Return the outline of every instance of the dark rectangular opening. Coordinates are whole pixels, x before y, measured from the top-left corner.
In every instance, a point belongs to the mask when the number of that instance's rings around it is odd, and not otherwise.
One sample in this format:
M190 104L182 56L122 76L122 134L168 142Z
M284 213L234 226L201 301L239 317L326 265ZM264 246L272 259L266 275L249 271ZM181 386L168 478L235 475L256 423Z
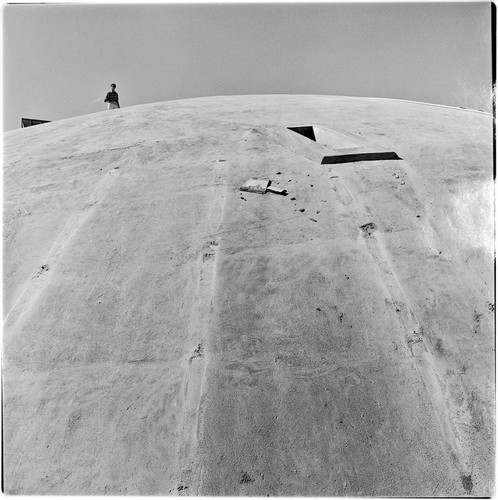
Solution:
M331 156L327 156L323 157L321 164L336 164L353 162L364 161L387 160L402 160L395 152L378 152L376 153L358 153L337 155Z
M287 127L288 129L316 142L316 139L314 131L313 126L304 126L302 127Z

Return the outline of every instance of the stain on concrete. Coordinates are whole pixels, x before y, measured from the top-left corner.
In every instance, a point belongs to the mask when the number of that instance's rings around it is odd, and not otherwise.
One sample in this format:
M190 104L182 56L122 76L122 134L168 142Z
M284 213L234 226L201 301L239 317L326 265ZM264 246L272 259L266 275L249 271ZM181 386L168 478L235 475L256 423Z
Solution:
M254 480L247 472L243 471L242 471L239 479L239 483L241 484L253 482Z
M473 487L472 476L470 475L461 475L460 477L464 488L466 491L466 493L470 495L472 492Z
M371 222L370 222L360 226L360 228L363 232L363 234L365 237L369 237L373 235L373 233L377 230L377 226L375 223Z

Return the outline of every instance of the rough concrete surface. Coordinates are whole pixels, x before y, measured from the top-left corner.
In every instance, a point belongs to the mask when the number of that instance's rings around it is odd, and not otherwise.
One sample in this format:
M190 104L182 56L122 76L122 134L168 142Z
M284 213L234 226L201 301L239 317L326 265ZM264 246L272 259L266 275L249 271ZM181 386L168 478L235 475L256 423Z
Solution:
M494 494L495 413L493 247L492 117L487 113L385 99L273 95L204 98L143 105L78 117L10 132L4 135L4 287L3 402L4 492L12 494L395 496L485 496ZM322 157L358 151L393 151L402 159L321 165ZM246 193L238 189L251 177L267 179L290 195ZM286 127L314 126L327 143L312 141Z

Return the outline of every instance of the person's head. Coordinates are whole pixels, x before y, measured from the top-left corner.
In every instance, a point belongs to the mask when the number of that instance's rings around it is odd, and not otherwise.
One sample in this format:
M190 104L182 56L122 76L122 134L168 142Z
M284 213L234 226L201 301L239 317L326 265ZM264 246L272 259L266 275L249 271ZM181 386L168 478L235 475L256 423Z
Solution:
M116 84L112 83L110 86L112 91L114 91L116 87Z

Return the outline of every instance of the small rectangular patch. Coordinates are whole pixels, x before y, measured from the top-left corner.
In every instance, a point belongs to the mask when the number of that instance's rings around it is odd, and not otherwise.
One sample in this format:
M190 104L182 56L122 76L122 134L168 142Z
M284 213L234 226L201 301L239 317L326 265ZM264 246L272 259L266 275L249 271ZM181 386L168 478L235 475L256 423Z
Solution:
M261 194L265 194L266 191L269 184L269 180L263 180L254 178L250 178L244 185L240 187L240 190L243 191Z

